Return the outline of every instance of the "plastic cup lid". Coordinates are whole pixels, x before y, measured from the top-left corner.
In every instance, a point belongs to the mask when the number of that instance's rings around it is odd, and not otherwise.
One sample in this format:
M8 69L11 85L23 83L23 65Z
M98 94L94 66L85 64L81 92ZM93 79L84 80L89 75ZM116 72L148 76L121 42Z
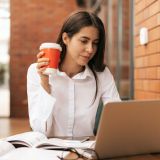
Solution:
M62 50L62 49L60 45L56 43L55 43L45 42L47 43L43 43L41 44L39 49L41 50L47 48L55 48L60 50L61 52Z

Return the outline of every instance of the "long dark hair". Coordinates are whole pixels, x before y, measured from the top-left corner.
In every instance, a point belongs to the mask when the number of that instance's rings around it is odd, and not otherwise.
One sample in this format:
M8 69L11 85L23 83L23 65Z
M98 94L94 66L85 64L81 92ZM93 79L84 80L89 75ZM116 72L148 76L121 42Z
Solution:
M89 68L91 69L95 78L96 82L96 92L95 96L96 98L98 88L97 77L96 72L100 72L104 71L105 67L104 60L105 40L105 31L104 26L100 18L93 13L85 11L78 11L73 13L66 19L66 20L63 25L57 40L57 44L58 43L61 45L62 49L60 60L60 66L63 62L66 54L66 46L63 41L62 36L62 35L65 31L70 38L71 38L77 33L84 27L91 26L93 26L97 28L99 32L99 41L97 49L97 51L93 57L88 63Z

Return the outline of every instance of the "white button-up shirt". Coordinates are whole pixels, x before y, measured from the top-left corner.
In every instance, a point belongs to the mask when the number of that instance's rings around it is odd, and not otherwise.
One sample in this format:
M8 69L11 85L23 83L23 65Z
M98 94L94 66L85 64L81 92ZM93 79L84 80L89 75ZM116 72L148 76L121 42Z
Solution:
M39 131L45 134L49 137L58 136L71 136L75 137L82 136L92 136L95 122L95 118L100 99L102 99L104 105L105 104L110 101L119 101L120 99L119 95L117 91L113 77L107 67L105 69L103 72L97 72L98 82L98 91L95 99L96 89L96 84L94 76L91 70L86 66L84 71L78 74L71 78L69 77L63 72L58 71L57 75L49 76L49 83L51 86L51 94L48 94L43 88L40 83L40 77L36 69L36 62L29 67L27 77L27 88L29 111L29 115L31 128L35 131Z

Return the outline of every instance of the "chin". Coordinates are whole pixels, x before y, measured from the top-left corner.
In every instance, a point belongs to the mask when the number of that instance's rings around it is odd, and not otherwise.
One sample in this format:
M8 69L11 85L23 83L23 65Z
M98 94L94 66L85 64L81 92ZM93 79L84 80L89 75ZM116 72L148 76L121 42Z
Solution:
M87 65L87 63L79 63L79 65L83 67Z
M84 66L88 64L88 61L82 61L78 63L80 66Z

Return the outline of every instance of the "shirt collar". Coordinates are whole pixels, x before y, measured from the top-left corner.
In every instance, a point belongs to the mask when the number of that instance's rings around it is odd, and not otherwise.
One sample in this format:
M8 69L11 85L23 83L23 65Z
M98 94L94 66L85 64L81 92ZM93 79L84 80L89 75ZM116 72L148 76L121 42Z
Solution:
M72 79L86 79L88 77L93 77L94 76L91 70L87 64L85 67L85 70L84 71L79 73L72 77ZM61 72L58 68L57 73L59 76L67 76L65 72Z
M74 79L86 79L88 77L93 77L94 76L91 70L87 64L85 67L85 70L84 71L77 74L73 77L71 78Z

